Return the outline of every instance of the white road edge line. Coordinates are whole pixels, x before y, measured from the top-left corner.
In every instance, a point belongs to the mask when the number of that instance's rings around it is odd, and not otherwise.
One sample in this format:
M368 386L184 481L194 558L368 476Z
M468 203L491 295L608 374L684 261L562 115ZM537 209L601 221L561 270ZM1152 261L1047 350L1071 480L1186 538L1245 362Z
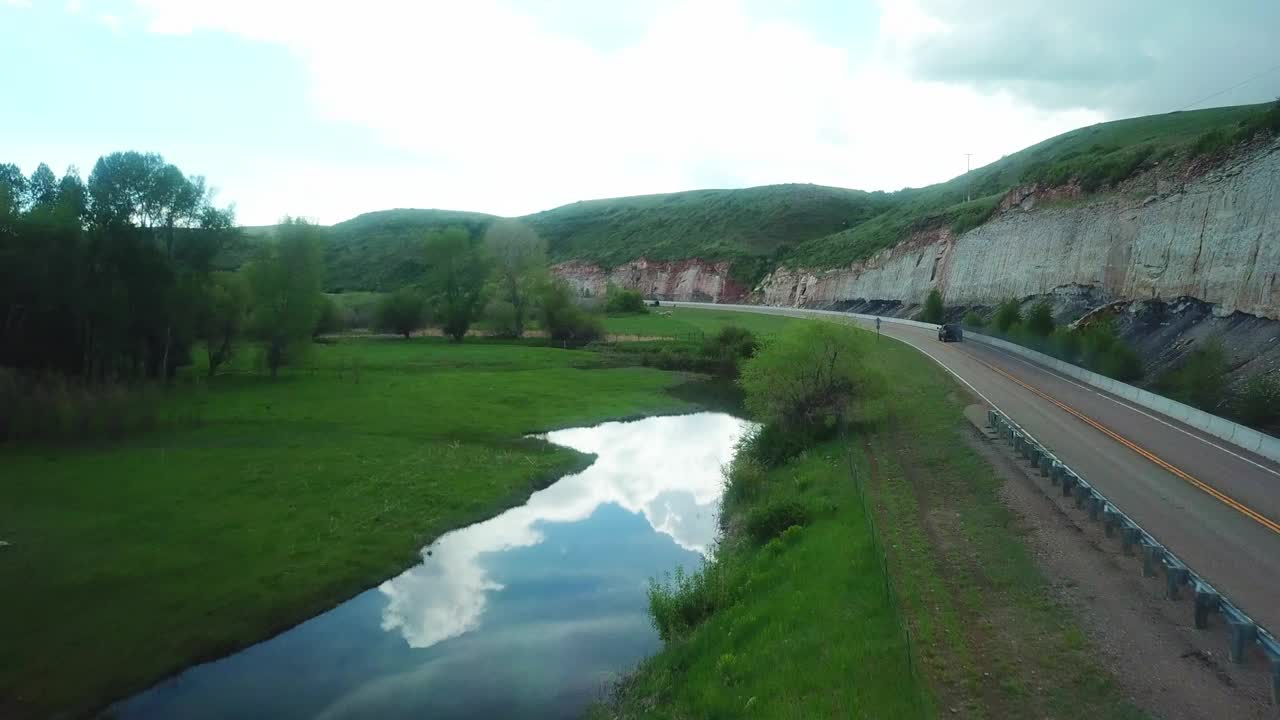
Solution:
M1274 476L1280 477L1280 473L1257 462L1241 455L1212 441L1183 429L1128 403L1115 398L1093 387L1081 384L1051 369L1038 365L1016 355L997 347L983 344L988 348L1036 370L1047 374L1130 410L1179 432L1202 442L1216 449L1245 462Z

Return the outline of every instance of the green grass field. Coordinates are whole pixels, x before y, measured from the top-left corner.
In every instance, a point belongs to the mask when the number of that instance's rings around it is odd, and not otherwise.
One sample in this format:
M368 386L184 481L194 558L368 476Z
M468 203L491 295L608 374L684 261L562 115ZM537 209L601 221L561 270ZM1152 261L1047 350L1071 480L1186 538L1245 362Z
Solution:
M374 339L315 346L306 367L287 371L277 381L241 371L218 377L202 389L176 388L167 402L193 406L199 426L155 432L108 444L0 450L0 538L11 543L0 556L0 717L43 717L60 710L82 713L196 661L240 648L306 619L413 564L419 547L446 530L492 515L584 459L570 451L521 438L530 431L594 423L605 419L682 410L691 406L664 391L680 377L648 368L601 368L598 353L481 341L452 345L436 339ZM253 365L246 352L235 371Z
M713 334L726 325L735 325L749 330L762 338L775 334L793 319L786 317L736 311L694 308L660 307L651 309L648 314L609 316L605 318L605 331L612 335L628 335L653 338L670 337L684 339L695 339L701 336ZM662 314L671 312L669 316Z

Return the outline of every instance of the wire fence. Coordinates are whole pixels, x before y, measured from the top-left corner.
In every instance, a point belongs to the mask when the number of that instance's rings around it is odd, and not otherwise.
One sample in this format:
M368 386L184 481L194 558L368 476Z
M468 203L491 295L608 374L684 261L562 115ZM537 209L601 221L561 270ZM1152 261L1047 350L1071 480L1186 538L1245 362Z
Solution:
M865 475L859 471L853 452L852 437L849 431L847 419L842 417L840 424L840 437L844 447L849 475L858 494L871 541L873 551L880 564L885 597L893 608L905 651L905 662L915 690L922 689L923 677L918 666L918 656L914 648L914 638L905 616L876 519L876 513L868 494ZM921 717L926 713L922 691L912 692L912 700Z

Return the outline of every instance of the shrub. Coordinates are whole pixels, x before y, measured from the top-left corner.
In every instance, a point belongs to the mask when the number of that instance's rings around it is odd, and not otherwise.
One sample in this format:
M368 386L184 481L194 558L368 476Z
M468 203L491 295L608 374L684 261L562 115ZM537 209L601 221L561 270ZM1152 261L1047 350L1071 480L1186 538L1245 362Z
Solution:
M1001 303L997 308L992 323L996 330L1002 333L1007 333L1015 325L1019 324L1022 320L1020 302L1014 299L1010 299Z
M1241 422L1258 427L1265 427L1280 421L1280 376L1255 375L1244 383L1232 401L1232 412Z
M772 500L750 510L745 517L745 531L755 543L762 544L780 535L790 527L807 525L812 513L806 504L795 498L785 498Z
M599 317L580 307L568 285L559 279L545 283L537 292L538 312L542 326L548 333L553 342L564 345L582 345L604 337L603 323Z
M1078 364L1082 348L1081 334L1073 330L1059 327L1054 329L1050 337L1050 344L1052 354L1069 363Z
M976 329L984 328L985 322L982 317L970 309L964 316L962 321L964 326Z
M607 289L605 307L605 312L611 315L620 314L643 314L648 312L642 295L639 291L626 289L610 284Z
M1164 375L1157 384L1173 398L1209 412L1215 412L1226 403L1227 375L1230 369L1225 351L1219 341L1213 340L1189 353L1180 367Z
M714 367L715 373L724 377L737 377L740 361L753 357L759 346L754 334L743 328L735 326L725 326L714 336L705 339L701 351L703 356L709 360Z
M420 329L425 323L425 301L419 294L409 289L401 289L382 298L376 312L375 325L378 329L391 331L408 339L413 331Z
M1209 155L1214 155L1220 152L1230 144L1230 139L1222 129L1216 128L1200 135L1190 147L1190 156L1194 158Z
M704 565L701 570L687 574L680 568L665 577L664 581L651 580L648 593L650 615L661 640L667 642L685 635L719 610L731 606L737 599L742 584L738 567L726 556Z
M1047 338L1053 333L1055 326L1051 305L1045 300L1041 300L1034 305L1027 318L1026 328L1031 334L1040 338Z
M864 361L874 337L828 322L792 324L742 365L740 383L745 393L747 406L757 418L766 424L777 424L789 431L813 432L817 428L830 427L845 414L847 408L858 396L872 393L879 385L879 378L866 368Z
M937 288L933 288L928 294L925 301L923 309L919 316L918 321L939 324L943 322L945 311L941 294Z
M484 312L485 323L498 336L511 338L519 337L522 332L523 328L518 328L516 307L509 301L502 299L493 299L486 306Z

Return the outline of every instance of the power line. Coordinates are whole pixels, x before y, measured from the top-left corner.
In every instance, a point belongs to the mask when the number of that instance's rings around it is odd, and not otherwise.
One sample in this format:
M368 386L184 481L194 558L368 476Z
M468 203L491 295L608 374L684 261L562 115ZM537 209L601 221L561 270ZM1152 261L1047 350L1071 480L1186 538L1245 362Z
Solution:
M1279 69L1280 69L1280 64L1271 67L1232 86L1214 93L1188 105L1178 110L1183 111L1191 108L1213 98L1238 88L1244 85Z

